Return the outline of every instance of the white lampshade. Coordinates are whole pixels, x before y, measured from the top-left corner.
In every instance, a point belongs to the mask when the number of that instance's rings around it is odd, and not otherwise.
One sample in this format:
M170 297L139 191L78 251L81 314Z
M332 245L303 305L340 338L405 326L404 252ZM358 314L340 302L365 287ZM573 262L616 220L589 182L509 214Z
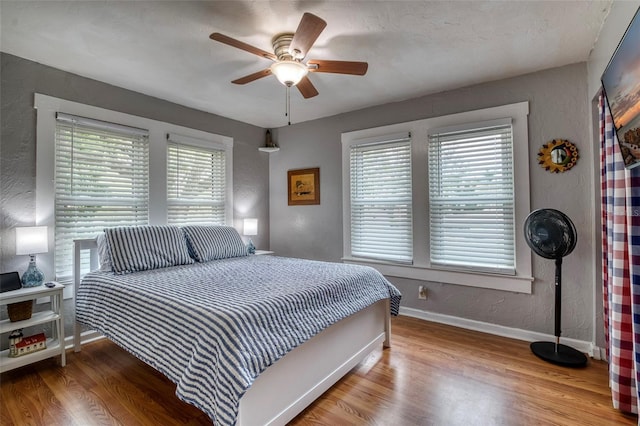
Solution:
M31 255L39 253L46 253L48 250L48 234L46 226L36 226L32 227L16 227L16 255Z
M307 67L302 63L294 61L280 61L272 64L270 68L272 73L276 76L279 81L286 86L294 86L298 84L302 78L306 76L308 72Z
M244 221L244 225L243 223L244 230L243 234L247 236L251 236L259 234L258 233L258 219L254 218L245 218Z

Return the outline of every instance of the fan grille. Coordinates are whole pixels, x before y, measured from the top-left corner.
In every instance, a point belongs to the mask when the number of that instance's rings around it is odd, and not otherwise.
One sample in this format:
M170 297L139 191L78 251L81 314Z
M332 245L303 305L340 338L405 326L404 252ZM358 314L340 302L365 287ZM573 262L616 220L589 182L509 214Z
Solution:
M566 256L572 252L577 242L577 235L575 227L571 220L563 213L557 210L551 209L541 209L531 212L527 217L524 225L525 239L530 248L537 254L542 257L550 259L557 259Z

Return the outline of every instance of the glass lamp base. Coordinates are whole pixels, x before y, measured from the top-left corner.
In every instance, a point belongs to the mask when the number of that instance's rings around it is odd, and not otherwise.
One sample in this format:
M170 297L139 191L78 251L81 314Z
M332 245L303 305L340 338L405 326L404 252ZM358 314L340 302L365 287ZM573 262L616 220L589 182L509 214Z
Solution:
M247 245L248 253L251 254L255 254L256 248L253 243L251 239L249 239L249 241Z
M22 286L25 287L36 287L42 285L44 281L44 276L43 272L36 267L35 260L31 260L27 269L23 274L21 278Z

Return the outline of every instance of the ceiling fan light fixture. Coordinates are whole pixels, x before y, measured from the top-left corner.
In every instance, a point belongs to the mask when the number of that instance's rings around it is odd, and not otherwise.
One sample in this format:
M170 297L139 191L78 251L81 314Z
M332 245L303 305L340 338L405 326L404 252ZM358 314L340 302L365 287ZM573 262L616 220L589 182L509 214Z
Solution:
M276 34L271 41L273 49L273 53L268 52L231 37L215 32L210 35L210 39L273 61L273 66L231 81L235 84L244 85L273 74L288 89L295 85L303 98L307 99L317 96L318 91L307 76L308 72L321 73L329 73L361 76L366 74L368 66L366 62L314 59L302 62L327 24L323 19L310 13L304 13L295 33L288 32ZM286 90L288 100L290 90Z
M282 84L289 87L297 85L308 73L307 67L303 63L291 60L285 60L272 64L270 68L271 71Z

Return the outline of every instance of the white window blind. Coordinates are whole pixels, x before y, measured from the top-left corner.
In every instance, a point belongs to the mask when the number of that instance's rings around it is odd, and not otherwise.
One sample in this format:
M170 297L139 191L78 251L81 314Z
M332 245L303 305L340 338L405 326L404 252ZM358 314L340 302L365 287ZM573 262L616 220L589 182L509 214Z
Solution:
M398 140L354 145L350 148L351 248L351 256L376 259L396 262L411 263L413 258L411 148L409 137Z
M226 198L227 194L226 169L226 152L222 149L210 149L187 145L168 142L167 189L168 223L182 225L191 224L214 225L224 225L226 221Z
M58 113L56 117L55 150L55 272L57 281L67 282L71 280L73 256L73 239L92 238L106 227L148 224L148 195L149 191L148 172L149 157L148 152L148 131L91 119Z
M509 119L478 126L461 130L438 132L429 135L429 173L430 255L432 264L475 271L515 274L514 190L512 126Z

